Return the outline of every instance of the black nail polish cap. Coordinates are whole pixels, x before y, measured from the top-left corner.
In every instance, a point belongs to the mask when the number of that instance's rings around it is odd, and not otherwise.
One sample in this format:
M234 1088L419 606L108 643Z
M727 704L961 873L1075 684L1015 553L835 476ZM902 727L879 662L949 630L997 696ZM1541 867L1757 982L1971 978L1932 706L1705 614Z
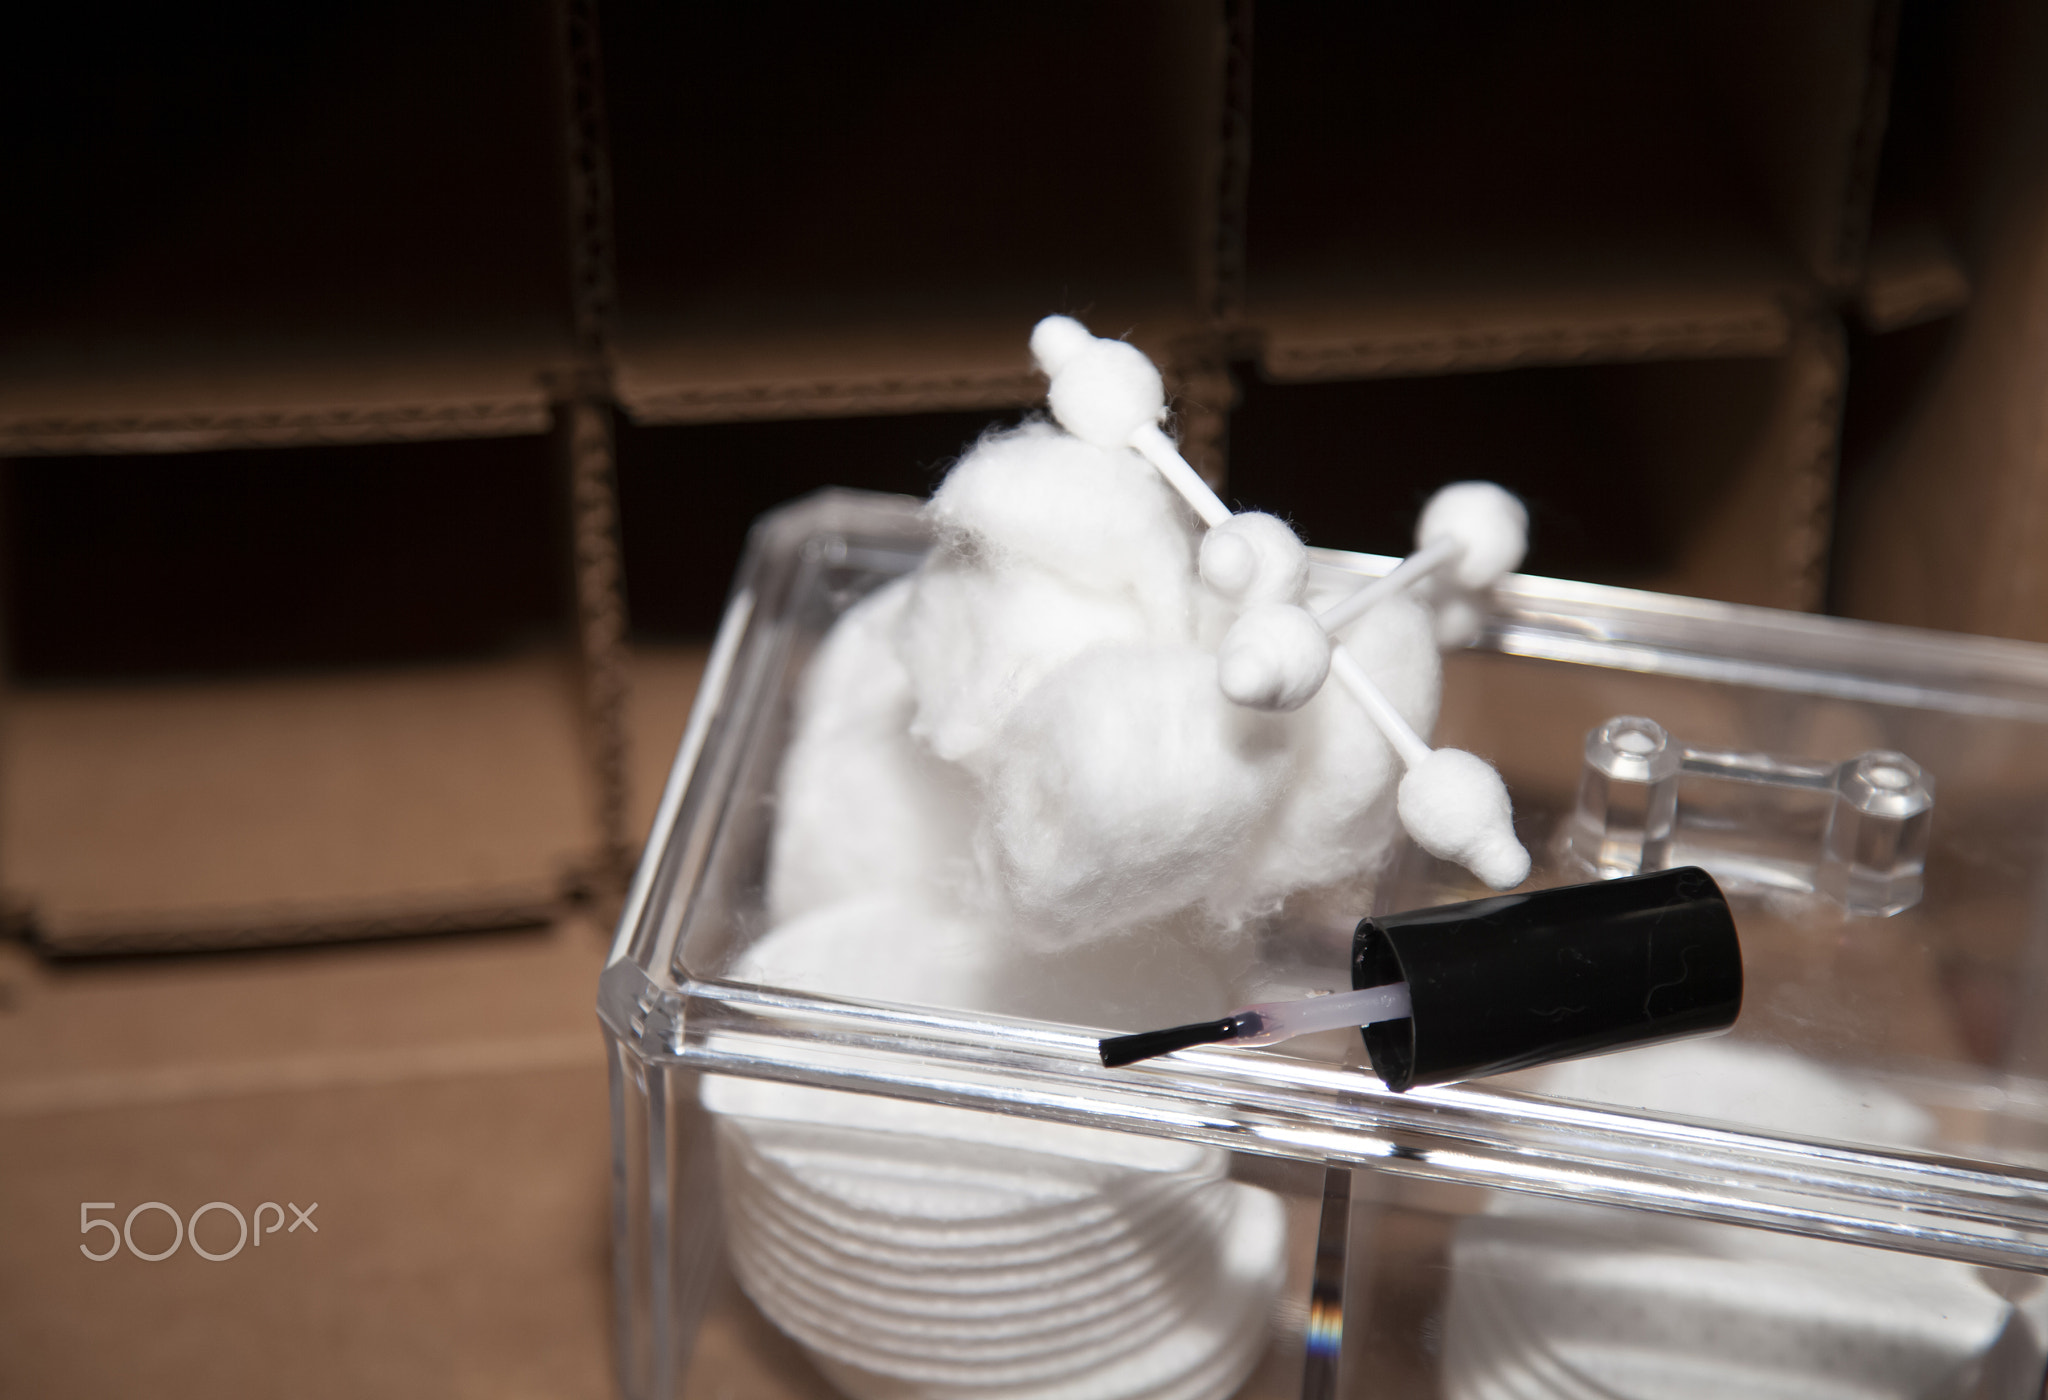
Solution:
M1374 1072L1396 1092L1674 1039L1717 1033L1734 1025L1744 992L1740 945L1725 898L1706 870L1686 868L1368 918L1358 925L1353 942L1352 985L1357 988L1407 981L1412 1016L1362 1029Z

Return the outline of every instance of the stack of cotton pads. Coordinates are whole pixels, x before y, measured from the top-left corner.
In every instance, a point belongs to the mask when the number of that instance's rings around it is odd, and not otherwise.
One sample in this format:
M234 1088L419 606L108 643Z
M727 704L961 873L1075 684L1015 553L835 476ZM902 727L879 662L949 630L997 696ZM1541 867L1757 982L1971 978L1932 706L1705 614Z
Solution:
M1849 1400L1907 1397L1941 1400L1973 1394L1977 1369L2017 1320L2014 1307L1967 1265L1833 1242L1549 1203L1503 1200L1501 1209L1464 1223L1453 1248L1453 1286L1447 1311L1444 1394L1452 1400L1582 1400L1717 1400L1730 1396ZM2040 1341L2031 1341L2038 1384Z
M711 1076L701 1094L718 1125L729 1259L744 1290L844 1391L863 1400L1041 1400L1209 1400L1232 1392L1263 1351L1286 1257L1282 1205L1271 1193L1225 1179L1225 1153L1178 1142L795 1085ZM987 1008L1013 979L992 940L954 922L881 897L861 914L794 920L747 951L733 975L786 988L962 1008Z
M2041 1319L2026 1319L1970 1265L1816 1239L1505 1195L1487 1213L1462 1222L1454 1239L1444 1353L1444 1394L1452 1400L1580 1400L1716 1400L1728 1396L1845 1400L1976 1395L1979 1372L1995 1345L2024 1347L2038 1387ZM1929 1126L1920 1110L1878 1086L1850 1081L1784 1052L1706 1041L1565 1065L1545 1074L1547 1092L1842 1137L1865 1131L1898 1140Z
M730 1259L742 1288L844 1391L860 1399L1002 1397L1006 1400L1210 1400L1233 1392L1264 1350L1284 1257L1281 1205L1269 1192L1224 1180L1222 1153L1173 1142L795 1086L714 1078L703 1099L718 1116Z

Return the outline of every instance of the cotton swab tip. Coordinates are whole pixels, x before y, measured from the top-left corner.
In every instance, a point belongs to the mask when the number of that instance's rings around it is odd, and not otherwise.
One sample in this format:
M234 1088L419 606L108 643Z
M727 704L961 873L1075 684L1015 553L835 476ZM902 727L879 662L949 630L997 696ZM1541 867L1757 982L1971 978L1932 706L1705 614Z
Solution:
M1446 539L1461 546L1461 552L1452 568L1457 582L1469 591L1489 588L1520 565L1527 549L1528 513L1521 500L1492 482L1470 481L1446 485L1431 498L1417 523L1417 545L1426 548Z
M1423 762L1412 766L1397 789L1397 809L1405 830L1429 853L1464 866L1493 889L1509 889L1528 877L1531 859L1514 834L1511 806L1504 782L1493 768L1475 755L1453 748L1435 749Z
M1307 591L1309 572L1307 553L1298 536L1283 520L1263 512L1238 512L1213 525L1204 536L1199 549L1198 565L1202 580L1223 597L1246 604L1301 602Z
M1218 650L1219 685L1231 702L1254 709L1281 713L1298 709L1317 694L1328 675L1331 651L1329 638L1315 618L1303 608L1286 603L1268 603L1248 608L1229 629Z
M1141 428L1156 427L1165 414L1165 389L1160 373L1140 349L1123 341L1092 339L1090 344L1072 352L1052 375L1047 399L1054 417L1066 431L1098 447L1113 449L1128 447L1134 434ZM1068 353L1064 343L1055 343L1053 354Z
M1063 315L1051 315L1040 320L1031 331L1029 346L1038 368L1049 378L1055 376L1093 343L1095 338L1079 320Z

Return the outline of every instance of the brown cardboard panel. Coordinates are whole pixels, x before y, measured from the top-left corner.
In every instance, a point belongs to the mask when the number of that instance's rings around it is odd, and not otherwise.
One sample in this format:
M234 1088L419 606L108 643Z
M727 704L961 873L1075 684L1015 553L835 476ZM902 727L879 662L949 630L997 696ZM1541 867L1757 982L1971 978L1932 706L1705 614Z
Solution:
M708 654L708 645L657 645L641 643L632 648L632 687L627 708L628 750L632 765L629 786L628 832L635 844L645 841L680 744Z
M1958 240L1976 292L1920 397L1888 442L1874 444L1864 486L1845 512L1840 606L1855 617L2048 641L2048 572L2040 565L2048 535L2048 418L2040 388L2048 367L2048 110L2040 102L2042 71L2048 71L2048 26L2037 7L2011 3L1975 9L1961 67L1975 77L1957 105L1971 117L1957 164L1980 172L1976 196L1957 223L1970 232Z
M1032 365L1027 343L1031 328L1044 314L1076 313L1099 335L1127 336L1170 369L1182 341L1202 329L1192 288L1134 275L1095 278L1077 285L1104 288L1098 295L1054 282L1002 291L976 286L935 305L932 289L906 286L886 291L836 289L830 296L794 303L775 294L709 305L689 315L627 310L616 344L619 400L638 423L663 424L1024 406L1043 398L1044 381Z
M1812 317L1798 320L1790 353L1768 364L1767 387L1754 426L1744 433L1727 400L1716 399L1703 379L1686 386L1701 394L1662 421L1650 473L1667 492L1673 486L1691 493L1692 528L1674 569L1649 585L1660 590L1796 610L1818 610L1824 599L1845 362L1839 328L1831 319ZM1705 458L1701 448L1722 447L1718 459Z
M1871 332L1881 334L1916 326L1960 311L1970 302L1970 278L1945 234L1931 218L1881 222L1873 231L1869 254L1857 295L1861 321Z
M11 945L0 960L0 1394L41 1396L438 1395L602 1396L608 1394L608 1140L602 1044L590 1010L604 942L595 928L570 922L543 933L54 967ZM79 1243L103 1253L106 1231L79 1235L81 1202L115 1201L114 1221L153 1199L189 1218L200 1205L225 1200L248 1216L266 1199L308 1208L319 1231L281 1229L217 1264L184 1247L164 1261L84 1259ZM200 1221L200 1243L224 1254L239 1235L231 1214L214 1210ZM136 1245L152 1253L172 1243L170 1220L149 1210L134 1221Z
M1802 237L1768 205L1757 142L1723 110L1750 102L1765 145L1789 143L1802 170L1814 148L1842 166L1858 121L1866 49L1829 57L1829 79L1796 103L1771 104L1747 68L1803 72L1811 25L1755 23L1763 53L1745 53L1741 66L1704 59L1691 22L1704 7L1637 7L1590 0L1523 12L1464 4L1283 8L1259 15L1248 227L1247 335L1262 342L1265 368L1278 378L1324 378L1598 360L1778 353L1789 338L1781 301L1810 284ZM1815 198L1834 214L1842 194L1814 172L1824 189Z
M635 421L649 425L1025 405L1042 396L1044 383L1031 364L1026 341L1036 317L1054 309L1021 299L1007 314L918 316L900 303L893 312L844 319L840 325L802 324L793 309L764 305L728 312L723 325L643 316L628 319L616 342L619 400Z
M1832 466L1832 364L1817 347L1781 356L1517 368L1492 372L1282 385L1249 381L1233 425L1232 498L1290 518L1313 544L1399 555L1408 551L1420 506L1445 482L1492 479L1522 496L1532 514L1527 572L1778 606L1814 606L1825 535L1816 533Z
M348 914L530 903L556 892L591 847L591 817L573 666L564 656L540 652L515 659L341 675L38 689L11 695L0 779L0 867L6 887L31 903L51 940L161 925L193 932L268 924L329 924Z
M549 920L591 850L590 799L574 667L566 657L543 653L510 660L328 676L34 689L9 696L0 742L0 875L12 897L28 905L50 946L76 953L287 943L515 926ZM703 667L703 646L651 647L635 657L628 715L634 833L647 830Z
M338 6L318 0L283 13L230 5L183 21L138 12L111 26L63 11L38 16L20 43L40 58L22 73L27 110L46 112L13 150L13 175L29 195L9 230L11 255L0 269L0 451L147 451L257 443L382 440L536 432L546 425L540 377L570 351L552 10L541 0L494 6L468 0L425 15L387 1Z
M601 1396L610 1392L606 1349L607 1101L602 1068L589 1066L358 1087L320 1088L49 1115L11 1123L0 1150L6 1264L0 1270L0 1391L47 1396ZM159 1263L122 1254L98 1264L79 1254L81 1203L110 1200L117 1224L140 1202L161 1201L187 1218L204 1203L226 1200L247 1215L268 1200L308 1207L319 1230L278 1231L221 1263L195 1256L189 1244ZM158 1253L174 1239L168 1218L153 1210L134 1221L136 1247ZM202 1219L200 1241L215 1255L231 1250L240 1232L227 1211ZM103 1230L82 1241L102 1253Z
M1892 41L1897 21L1897 0L1822 0L1789 6L1768 0L1724 0L1671 8L1696 68L1706 76L1702 95L1713 120L1734 132L1753 186L1762 195L1780 242L1794 250L1807 274L1824 285L1846 290L1858 278L1888 97Z
M623 6L604 12L620 263L619 391L630 413L648 423L1022 405L1038 396L1024 340L1036 318L1058 310L1082 316L1101 334L1128 334L1162 358L1173 336L1204 326L1215 217L1215 154L1222 61L1218 13L1162 0L1107 7L1063 2L1030 6L914 6L884 15L771 4L706 11Z
M116 345L38 345L0 354L0 451L15 454L150 452L521 435L545 432L550 418L543 371L567 359L558 337L515 325L490 338L342 338L327 333L196 344L170 333Z
M1797 280L1767 247L1735 241L1724 247L1700 246L1688 231L1671 230L1636 241L1578 247L1439 245L1427 254L1363 246L1345 255L1296 264L1255 278L1247 309L1248 333L1259 342L1262 367L1276 379L1297 381L1437 373L1531 365L1778 354L1790 343L1785 301Z
M565 921L545 930L311 949L282 949L156 959L50 962L11 942L0 947L0 1118L28 1120L48 1113L245 1096L254 1093L458 1077L492 1069L518 1073L597 1063L601 1059L591 1016L605 933L587 922Z

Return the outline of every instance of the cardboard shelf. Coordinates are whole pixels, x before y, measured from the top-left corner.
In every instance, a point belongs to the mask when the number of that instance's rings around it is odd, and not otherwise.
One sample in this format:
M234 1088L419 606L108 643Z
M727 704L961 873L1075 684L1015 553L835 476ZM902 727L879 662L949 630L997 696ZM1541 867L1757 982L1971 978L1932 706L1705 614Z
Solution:
M1031 323L1051 310L1069 310L1172 361L1179 338L1207 327L1203 280L1215 222L1213 159L1222 63L1220 18L1200 7L1150 0L1129 5L920 6L885 15L774 4L689 11L624 6L605 13L620 299L616 355L620 399L639 421L655 423L1001 406L1028 402L1040 392L1023 344Z
M541 654L522 659L314 677L34 689L9 696L1 880L33 904L39 926L53 947L82 950L171 937L189 943L256 941L326 928L332 935L455 925L464 912L489 922L522 922L546 915L593 844L573 672L565 658Z
M1045 382L1032 365L1026 342L1033 323L1063 301L1057 288L976 294L933 305L929 293L906 287L899 292L844 296L831 306L759 300L704 305L694 314L628 316L616 343L616 386L621 404L636 421L647 425L1018 407L1041 400ZM1101 333L1127 335L1171 371L1181 347L1206 329L1189 298L1160 289L1132 294L1139 277L1103 278L1119 291L1078 308Z
M358 339L355 344L313 343L285 328L239 330L205 338L138 335L115 342L111 336L0 354L0 455L145 453L273 446L289 447L539 434L551 421L544 369L567 359L564 341L529 326L472 342L423 343L417 338Z
M536 433L547 423L546 373L567 362L571 341L553 18L545 0L446 6L429 15L383 0L350 7L322 1L253 20L236 8L73 33L90 19L53 16L29 97L67 115L28 141L12 177L37 193L34 217L11 221L12 256L0 268L0 453L120 452Z
M1820 250L1838 244L1868 58L1871 6L1839 0L1789 23L1756 5L1655 8L1584 2L1509 13L1470 4L1261 12L1241 334L1273 377L1302 380L1445 372L1519 365L1783 354L1798 310L1820 300ZM1806 85L1794 98L1778 91L1788 71Z
M573 661L557 651L495 660L307 676L34 688L7 695L0 784L0 885L31 908L41 939L58 952L85 953L332 940L543 923L557 916L595 854L593 799ZM703 664L701 647L649 648L633 665L634 836L646 830Z
M1499 481L1527 501L1532 517L1528 572L1784 607L1816 606L1825 551L1824 515L1833 462L1827 419L1840 366L1810 331L1801 331L1782 356L1571 366L1308 384L1250 381L1233 421L1231 495L1245 507L1269 510L1295 522L1313 544L1400 555L1410 551L1416 514L1432 492L1447 481L1477 478Z
M1790 343L1793 308L1811 297L1788 265L1759 245L1704 246L1680 233L1603 249L1556 238L1548 249L1529 239L1516 248L1437 249L1419 254L1381 250L1308 259L1266 273L1253 283L1244 315L1263 370L1277 379L1300 381L1443 373L1521 366L1782 354Z

